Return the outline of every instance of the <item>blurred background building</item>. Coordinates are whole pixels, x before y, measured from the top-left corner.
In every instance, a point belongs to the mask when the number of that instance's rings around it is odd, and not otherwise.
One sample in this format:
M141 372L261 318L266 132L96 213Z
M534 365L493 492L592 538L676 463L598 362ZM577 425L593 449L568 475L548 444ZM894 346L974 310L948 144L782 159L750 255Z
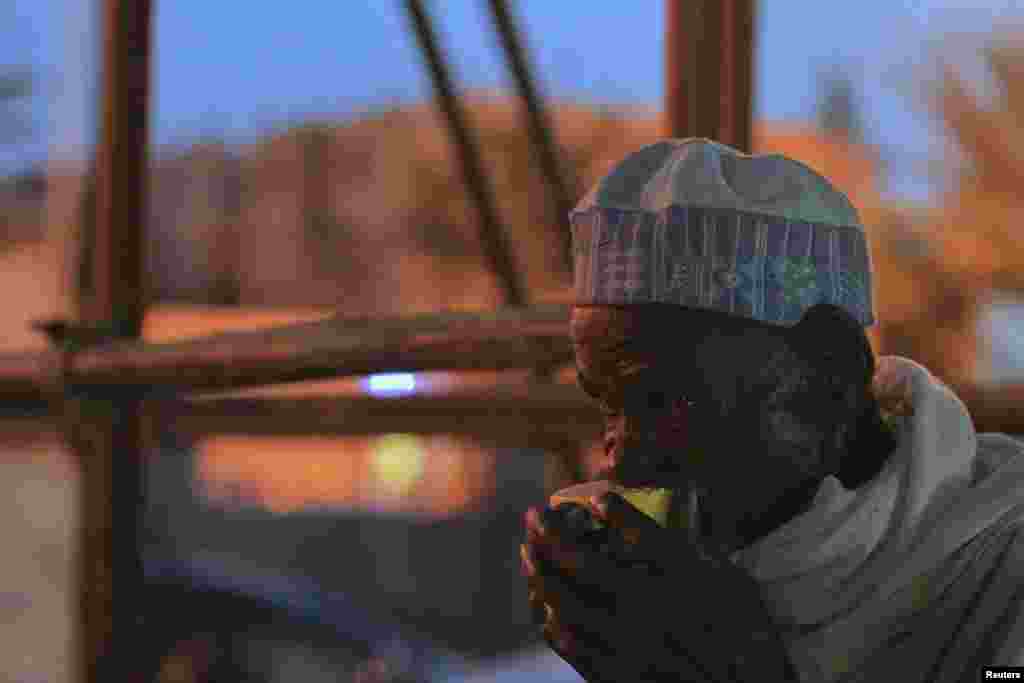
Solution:
M146 340L166 341L345 314L380 315L494 308L501 296L484 264L473 211L442 120L427 100L427 85L398 5L307 3L300 11L223 5L158 2L155 135L148 224ZM1018 234L1024 161L1024 32L1008 5L934 2L898 6L872 1L819 10L804 3L762 2L758 10L754 147L805 161L849 194L868 228L877 275L876 351L913 357L947 380L999 382L1021 378L1024 364L1019 293L1024 287L1024 248ZM564 665L544 657L527 612L517 559L523 509L543 500L558 480L541 452L507 452L453 436L261 438L227 434L189 441L168 424L152 458L149 536L153 556L192 562L218 577L293 576L320 591L348 596L355 608L434 639L430 647L473 661L482 671L574 680ZM88 0L60 3L0 2L0 82L0 351L46 347L29 321L67 312L79 272L76 247L87 225L95 84L95 21ZM660 136L662 3L589 8L526 2L517 7L575 200L616 161ZM4 533L12 560L0 575L0 679L23 681L66 681L75 473L56 432L11 415L0 422ZM513 240L514 256L533 301L565 301L568 283L535 161L480 3L450 2L438 16L457 75L469 88L464 101ZM357 666L370 655L316 664L319 650L293 625L254 634L242 650L270 680L288 680L292 660L325 672ZM258 392L319 395L427 393L485 379L436 373L313 383ZM292 595L266 578L268 596Z

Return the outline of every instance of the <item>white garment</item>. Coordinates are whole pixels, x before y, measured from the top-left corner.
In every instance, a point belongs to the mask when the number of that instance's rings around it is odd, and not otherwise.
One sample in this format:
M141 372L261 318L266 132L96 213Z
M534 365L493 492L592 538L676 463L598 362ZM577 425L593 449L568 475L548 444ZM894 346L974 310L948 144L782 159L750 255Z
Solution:
M731 558L760 582L765 601L783 628L789 652L805 683L880 681L947 683L976 680L981 665L1024 665L1024 491L1024 444L1003 434L977 434L962 402L923 366L901 357L880 357L873 387L883 406L905 414L896 419L899 445L877 476L856 490L848 490L833 476L823 481L809 510L750 546L734 553Z

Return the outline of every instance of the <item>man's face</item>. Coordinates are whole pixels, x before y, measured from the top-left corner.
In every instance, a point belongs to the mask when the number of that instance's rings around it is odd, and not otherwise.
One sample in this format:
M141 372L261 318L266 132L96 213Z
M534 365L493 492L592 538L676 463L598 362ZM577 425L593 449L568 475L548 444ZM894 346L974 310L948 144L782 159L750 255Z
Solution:
M780 479L800 469L798 450L816 437L784 410L768 408L779 381L765 369L782 345L780 332L746 324L744 320L698 311L676 311L671 321L647 310L642 316L635 308L608 306L575 306L572 311L570 330L581 388L598 402L605 414L605 460L600 478L608 477L628 486L660 486L683 489L692 480L711 487L716 481L733 480L739 475ZM793 461L791 468L766 457L774 450Z

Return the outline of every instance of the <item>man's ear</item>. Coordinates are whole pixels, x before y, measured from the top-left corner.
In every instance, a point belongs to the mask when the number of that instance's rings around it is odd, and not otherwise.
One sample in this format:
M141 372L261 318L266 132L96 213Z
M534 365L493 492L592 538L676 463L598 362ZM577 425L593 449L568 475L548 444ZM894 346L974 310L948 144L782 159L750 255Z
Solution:
M789 330L789 340L794 350L814 367L839 379L855 382L869 383L874 373L874 356L864 328L845 310L835 305L821 303L809 308L798 323Z

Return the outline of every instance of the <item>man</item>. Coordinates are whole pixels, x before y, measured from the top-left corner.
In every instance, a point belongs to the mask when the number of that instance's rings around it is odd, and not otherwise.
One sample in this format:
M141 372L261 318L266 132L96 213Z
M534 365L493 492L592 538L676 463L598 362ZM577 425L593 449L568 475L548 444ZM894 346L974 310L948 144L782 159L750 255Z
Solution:
M685 529L662 528L613 494L598 507L608 526L628 531L637 541L610 554L572 543L570 536L529 509L523 556L532 605L550 646L590 682L637 681L975 681L984 666L1024 664L1024 463L1020 442L999 434L976 434L963 404L925 368L904 358L873 356L864 328L874 323L867 245L856 212L844 195L808 167L782 156L747 156L706 139L660 141L627 157L593 188L571 215L576 262L571 331L580 385L606 412L604 477L629 487L653 486L673 489L673 502L690 508Z

